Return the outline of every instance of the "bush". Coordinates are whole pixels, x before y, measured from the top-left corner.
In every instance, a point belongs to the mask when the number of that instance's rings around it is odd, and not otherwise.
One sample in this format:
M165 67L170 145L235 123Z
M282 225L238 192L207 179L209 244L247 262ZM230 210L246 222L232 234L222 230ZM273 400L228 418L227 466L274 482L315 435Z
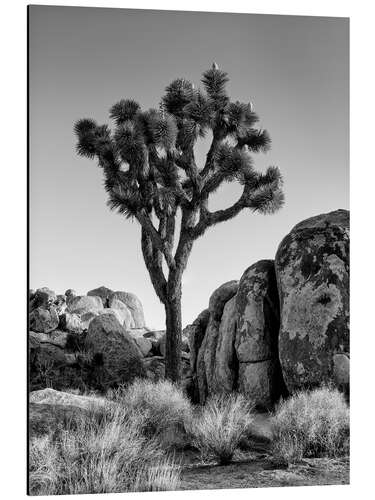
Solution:
M172 459L167 457L155 439L147 439L140 431L137 420L121 406L111 404L105 411L86 416L71 425L67 423L64 429L54 436L50 435L32 438L30 445L30 463L29 480L30 494L37 495L121 492L130 491L144 491L143 488L154 489L170 489L178 487L179 473Z
M146 380L136 380L133 384L127 387L122 387L113 391L110 397L118 403L123 405L137 420L139 425L146 436L155 436L163 446L167 448L176 445L182 445L186 430L192 416L192 410L191 405L181 389L168 381L162 381L154 382Z
M140 470L136 478L133 491L143 492L158 491L165 491L176 490L180 483L180 467L169 457L167 457L156 465L146 469Z
M212 397L193 419L190 430L192 435L193 443L201 452L204 457L214 457L221 464L228 464L232 459L235 451L251 425L253 419L251 415L251 407L242 395L238 394L233 394L229 395Z
M337 389L325 387L306 392L301 392L280 403L276 410L272 419L272 424L274 437L272 447L274 458L282 463L292 463L300 461L304 457L319 457L323 456L334 457L347 454L349 450L349 409L344 397Z

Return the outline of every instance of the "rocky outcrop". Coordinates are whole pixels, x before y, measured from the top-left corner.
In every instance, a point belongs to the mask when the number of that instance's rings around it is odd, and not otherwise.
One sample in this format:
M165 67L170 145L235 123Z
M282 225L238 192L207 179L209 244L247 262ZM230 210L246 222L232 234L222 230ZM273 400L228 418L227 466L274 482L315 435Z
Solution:
M210 314L209 309L207 308L201 312L191 325L189 325L184 329L183 334L188 340L190 352L190 360L192 372L195 373L196 371L196 364L198 353L202 343L208 323Z
M30 360L29 369L31 390L52 387L56 389L105 390L108 385L115 385L124 380L129 374L122 373L118 366L120 362L115 355L109 356L108 349L103 349L101 340L96 348L92 342L88 348L92 332L88 335L90 324L96 318L111 315L115 322L121 323L117 333L125 338L119 342L122 347L117 353L125 363L124 352L124 343L131 344L132 348L128 353L129 361L135 353L139 363L135 361L134 376L142 376L144 358L160 355L159 340L162 335L152 340L143 336L150 331L145 327L135 328L133 311L138 319L143 316L143 310L139 300L132 294L124 292L114 292L108 288L103 287L90 291L87 296L77 295L74 290L68 289L64 295L56 295L50 288L45 287L35 291L31 289L29 293L30 309L30 327L29 340ZM113 350L116 343L111 334L109 344ZM132 310L125 304L125 300L132 306ZM138 321L138 325L144 323L144 319ZM113 384L108 381L113 376ZM113 361L114 367L109 366ZM104 319L106 325L109 321Z
M235 281L224 284L215 291L210 298L209 317L203 342L200 346L193 381L196 376L200 402L204 402L207 397L214 394L227 393L237 390L247 395L257 407L269 408L282 392L283 386L278 357L278 347L277 342L279 323L278 296L273 261L267 260L258 262L246 270L239 283Z
M51 290L47 287L43 287L36 290L36 291L33 298L34 299L33 306L34 307L42 307L47 308L53 304L56 300L56 296L55 292Z
M125 305L126 304L113 296L109 300L108 305L109 309L115 312L121 324L128 330L135 328L136 326L131 310Z
M274 264L273 260L262 260L251 266L246 270L241 278L236 297L236 325L235 350L238 363L238 387L241 392L250 396L256 404L266 407L270 407L284 391L278 355L279 303Z
M75 296L70 299L68 303L68 309L70 313L74 313L80 316L85 314L90 313L98 314L103 309L103 305L102 301L100 297L92 296Z
M278 248L275 261L281 308L281 319L279 341L280 360L285 381L290 392L322 383L348 379L349 363L349 212L345 210L338 210L308 219L296 225L283 240Z
M83 419L89 418L92 413L96 411L100 411L102 408L110 403L103 398L76 395L47 388L45 389L31 392L29 396L29 430L31 438L37 436L54 432L58 432L59 428L63 428L68 421L73 425Z
M103 314L91 320L85 341L85 348L94 358L100 372L102 385L109 388L128 383L138 377L143 377L145 372L140 351L130 335L112 314Z
M145 321L143 309L142 304L136 295L128 292L116 291L111 295L111 299L117 299L123 303L131 312L134 322L134 328L141 328L145 327ZM111 300L109 304L111 308Z
M104 308L106 308L110 307L109 302L110 297L112 296L114 292L110 289L104 286L100 286L100 287L94 289L87 292L87 296L91 296L100 297L101 300Z
M216 364L216 349L218 344L220 323L225 304L235 295L238 287L238 282L233 280L222 285L214 291L209 300L209 319L203 340L197 356L196 369L196 378L201 402L204 402L207 396L216 392L217 386L214 376Z

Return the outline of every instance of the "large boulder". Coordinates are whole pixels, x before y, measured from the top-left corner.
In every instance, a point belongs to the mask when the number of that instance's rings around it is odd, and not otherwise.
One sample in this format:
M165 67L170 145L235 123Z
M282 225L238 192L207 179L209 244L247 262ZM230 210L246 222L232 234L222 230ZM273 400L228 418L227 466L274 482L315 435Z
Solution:
M44 333L48 333L58 328L59 324L59 317L54 307L50 306L49 305L48 309L40 306L35 309L31 311L29 319L29 325L31 330L38 332Z
M91 320L87 333L85 341L85 346L88 352L93 356L101 382L103 388L115 387L117 385L131 382L134 378L144 376L145 372L142 360L142 356L139 349L130 335L118 321L113 314L103 314Z
M277 251L275 260L277 279L280 297L281 319L279 339L279 354L284 377L288 390L293 392L299 389L317 386L325 382L331 382L348 377L349 333L349 212L345 210L338 210L310 218L296 225L282 241Z
M131 293L120 291L116 291L111 295L111 299L109 303L110 304L112 299L117 299L124 303L131 312L134 322L134 328L140 328L145 327L145 321L143 309L142 304L136 295Z
M47 387L53 387L57 389L72 387L79 387L81 382L75 366L77 362L77 358L74 353L70 353L65 350L64 341L66 341L60 331L60 339L52 337L49 342L44 334L39 334L36 332L30 332L29 339L29 380L31 390L39 389ZM81 388L85 385L81 383Z
M192 372L194 373L196 369L197 356L203 340L209 319L210 314L208 309L204 309L198 316L193 322L193 323L185 327L183 331L184 336L188 339L189 344L190 356L190 360Z
M135 328L135 322L131 310L126 306L124 302L116 298L117 297L112 296L109 300L108 304L108 308L114 312L119 320L126 330L130 329Z
M216 348L214 374L213 381L214 385L213 389L215 393L228 393L234 390L237 379L238 362L236 358L234 343L236 332L237 315L236 312L236 296L234 296L225 304L219 328L219 334Z
M114 292L110 289L104 286L101 286L97 288L89 291L87 293L88 296L97 296L101 298L103 305L104 308L111 307L109 304L109 300L111 296L112 296Z
M110 404L103 398L88 396L82 396L54 390L50 388L31 392L29 396L29 417L28 421L29 425L30 437L33 437L51 433L52 432L57 433L69 423L69 427L83 419L88 419L93 412L98 412Z
M54 435L58 436L60 432L65 429L68 422L69 422L69 428L75 425L82 419L89 418L90 412L79 407L64 405L56 405L40 403L29 403L28 424L29 434L30 438L39 437L45 435Z
M246 270L241 278L235 299L236 307L235 315L237 320L237 327L235 337L235 349L238 362L238 385L240 392L249 395L257 406L270 407L275 400L285 392L278 357L279 303L274 264L273 260L261 260L251 266Z
M74 313L80 316L90 313L98 314L103 308L103 304L101 298L96 296L73 296L67 301L69 313Z
M29 396L29 403L33 403L68 406L72 406L84 409L89 410L95 407L105 407L107 399L101 397L81 395L62 391L55 390L51 388L46 388L41 390L32 391Z
M196 375L200 401L205 402L207 396L216 393L217 385L215 381L216 349L218 344L220 323L225 304L235 295L238 287L238 281L231 281L222 285L214 291L209 300L209 309L210 315L204 338L199 351L196 364Z

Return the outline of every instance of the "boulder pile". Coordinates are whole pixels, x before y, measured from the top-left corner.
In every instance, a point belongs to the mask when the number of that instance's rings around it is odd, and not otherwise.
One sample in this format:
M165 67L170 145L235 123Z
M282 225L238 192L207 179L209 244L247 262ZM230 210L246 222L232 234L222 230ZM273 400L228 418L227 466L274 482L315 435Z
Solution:
M340 388L348 392L349 377L349 212L344 209L308 219L296 225L281 242L274 260L262 260L249 267L238 281L231 281L220 286L210 297L208 309L204 310L192 324L185 328L185 335L189 336L191 368L195 399L203 403L210 395L230 392L237 390L247 395L258 407L269 408L281 397L301 389L311 388L324 383L334 383Z
M203 403L212 395L241 391L258 407L268 409L282 396L325 383L333 383L346 392L349 387L349 212L343 209L310 218L296 225L280 244L274 260L260 260L246 269L239 281L233 280L221 285L211 294L208 305L191 325L184 328L182 343L183 384L194 401ZM79 297L71 288L62 296L45 287L30 292L29 372L31 390L50 388L61 390L73 388L100 391L129 382L138 376L157 380L165 376L165 330L153 331L146 327L142 304L134 294L101 286Z
M95 390L103 391L131 381L138 377L148 377L155 381L164 377L165 331L153 331L146 327L142 304L136 295L122 291L114 291L102 286L83 295L77 295L73 289L67 290L64 295L57 295L47 287L29 291L29 354L29 373L30 387L32 391L48 388L62 390L66 389ZM184 382L187 387L191 382L188 341L184 341L183 366Z

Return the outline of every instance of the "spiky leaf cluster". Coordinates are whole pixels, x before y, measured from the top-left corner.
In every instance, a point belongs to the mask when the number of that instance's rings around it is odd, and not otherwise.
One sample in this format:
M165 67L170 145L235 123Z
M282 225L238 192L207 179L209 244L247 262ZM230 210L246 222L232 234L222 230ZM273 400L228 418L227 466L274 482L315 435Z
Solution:
M253 166L252 153L265 152L270 148L270 136L266 130L255 128L260 117L253 111L253 103L231 102L227 92L228 75L215 64L202 74L203 89L197 88L185 78L178 78L167 86L158 109L141 110L140 105L132 99L122 99L111 107L110 114L115 128L111 131L107 125L99 125L92 119L79 120L75 125L74 130L77 137L77 153L91 159L96 158L103 169L110 207L129 217L137 217L141 214L155 214L158 218L173 215L179 206L192 211L197 210L204 199L224 182L238 181L244 186L244 195L233 209L219 216L203 219L201 226L227 219L235 215L239 209L247 207L262 213L270 213L282 205L281 176L277 167L271 167L263 174L257 173ZM214 138L204 166L195 165L194 147L197 140L205 137L210 129Z

